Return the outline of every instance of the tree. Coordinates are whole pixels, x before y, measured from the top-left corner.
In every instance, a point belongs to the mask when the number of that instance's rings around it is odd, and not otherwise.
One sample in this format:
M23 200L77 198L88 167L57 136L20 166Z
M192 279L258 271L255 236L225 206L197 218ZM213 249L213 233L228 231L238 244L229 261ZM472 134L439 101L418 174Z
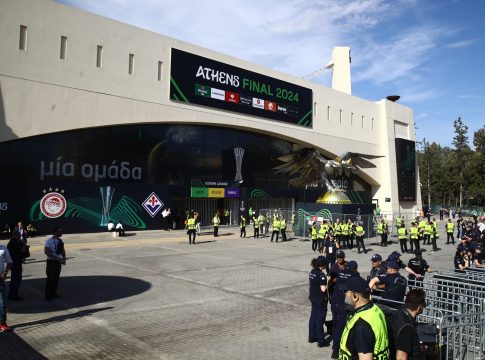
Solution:
M462 121L460 116L458 119L454 121L455 135L453 141L453 145L455 146L453 163L458 175L456 181L456 185L459 190L459 203L460 209L463 205L463 195L467 188L467 181L469 173L469 159L471 155L471 150L468 144L468 127Z
M473 139L474 150L469 163L470 173L468 178L469 188L468 194L471 204L482 206L485 205L485 181L482 180L485 178L485 126L474 133L474 141Z
M421 145L421 151L417 151L420 179L421 183L422 203L429 205L438 203L445 204L447 199L449 200L449 185L446 181L449 177L446 176L446 166L450 152L449 148L443 148L438 144L434 143L430 144L424 138L423 141L417 143Z
M474 133L474 141L473 139L474 148L475 152L478 152L485 156L485 124L483 127Z

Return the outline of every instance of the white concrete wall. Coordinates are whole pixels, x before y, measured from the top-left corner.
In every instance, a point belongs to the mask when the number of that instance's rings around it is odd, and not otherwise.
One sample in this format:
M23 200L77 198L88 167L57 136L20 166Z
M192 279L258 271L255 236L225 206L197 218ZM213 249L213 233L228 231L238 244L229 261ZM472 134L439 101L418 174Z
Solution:
M398 211L394 142L394 121L407 124L413 129L414 125L411 109L388 101L371 102L266 68L164 36L79 10L48 0L0 0L0 110L0 141L81 128L141 123L184 123L221 125L269 134L317 147L331 157L347 151L386 156L378 162L379 168L359 174L372 185L382 209L388 209L383 198L391 197L390 210ZM313 89L316 111L313 115L313 128L306 128L257 117L174 102L169 99L170 73L170 53L172 47ZM27 26L27 50L19 50L20 25ZM67 36L67 60L60 59L61 36ZM103 46L103 67L96 67L96 50L98 45ZM128 75L128 58L130 53L135 55L134 75ZM157 79L159 61L163 62L162 82ZM414 141L414 129L409 138Z

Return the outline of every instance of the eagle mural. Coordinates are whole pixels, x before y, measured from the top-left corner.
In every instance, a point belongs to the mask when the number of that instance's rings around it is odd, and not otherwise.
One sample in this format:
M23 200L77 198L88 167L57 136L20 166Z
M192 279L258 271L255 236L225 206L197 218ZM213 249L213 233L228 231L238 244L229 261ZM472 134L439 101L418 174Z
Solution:
M301 187L319 182L324 183L330 193L335 193L345 191L337 180L343 177L350 178L352 173L359 169L376 167L370 160L382 157L382 156L369 155L357 153L347 152L333 159L327 159L322 156L318 150L294 144L292 153L282 156L277 159L284 163L275 167L276 173L288 174L292 177L289 182L290 186Z

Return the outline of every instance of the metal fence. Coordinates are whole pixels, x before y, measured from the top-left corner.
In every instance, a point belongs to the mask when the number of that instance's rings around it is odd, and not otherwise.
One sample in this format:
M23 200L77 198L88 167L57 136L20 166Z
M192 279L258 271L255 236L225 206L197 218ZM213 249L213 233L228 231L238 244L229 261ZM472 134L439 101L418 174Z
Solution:
M443 360L474 360L485 359L485 269L467 269L465 270L452 270L428 274L423 281L422 286L426 292L427 306L422 314L417 317L419 328L428 334L428 351L432 358Z

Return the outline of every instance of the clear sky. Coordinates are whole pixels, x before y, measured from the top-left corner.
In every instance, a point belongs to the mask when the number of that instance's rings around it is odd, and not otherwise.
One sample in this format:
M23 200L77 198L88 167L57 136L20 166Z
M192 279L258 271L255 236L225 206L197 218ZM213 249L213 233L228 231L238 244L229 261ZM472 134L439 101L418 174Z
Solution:
M197 0L56 0L69 5L239 58L295 76L301 77L321 68L331 60L333 46L351 46L352 94L374 102L390 95L401 95L399 102L413 109L417 130L417 140L424 139L451 147L454 134L453 121L460 116L469 129L470 144L473 139L473 132L485 125L485 0L247 0L241 1ZM325 71L311 80L331 88L331 72Z

